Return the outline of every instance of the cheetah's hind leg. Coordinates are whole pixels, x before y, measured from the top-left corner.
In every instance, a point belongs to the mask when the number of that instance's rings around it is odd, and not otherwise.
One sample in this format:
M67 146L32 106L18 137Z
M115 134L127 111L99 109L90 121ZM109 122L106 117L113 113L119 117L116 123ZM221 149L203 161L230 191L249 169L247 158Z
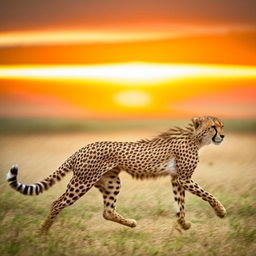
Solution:
M104 174L101 178L95 185L99 190L102 193L103 197L104 207L103 216L105 219L113 221L129 227L135 227L136 225L136 221L132 219L126 219L122 216L116 212L115 204L117 200L117 197L120 191L121 184L118 175L120 171L118 168L116 168Z
M54 222L57 216L60 212L63 209L73 204L74 203L86 193L93 185L94 184L86 183L80 183L79 180L74 177L73 177L68 185L66 192L58 199L57 200L53 202L50 212L47 218L39 231L39 234L46 234Z

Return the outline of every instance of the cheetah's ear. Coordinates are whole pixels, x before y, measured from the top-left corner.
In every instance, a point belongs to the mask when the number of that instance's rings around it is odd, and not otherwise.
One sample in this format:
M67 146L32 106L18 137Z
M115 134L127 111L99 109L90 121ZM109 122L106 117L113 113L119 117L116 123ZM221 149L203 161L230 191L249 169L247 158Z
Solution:
M200 118L198 117L193 117L192 120L192 122L196 130L199 126L200 126L201 122Z

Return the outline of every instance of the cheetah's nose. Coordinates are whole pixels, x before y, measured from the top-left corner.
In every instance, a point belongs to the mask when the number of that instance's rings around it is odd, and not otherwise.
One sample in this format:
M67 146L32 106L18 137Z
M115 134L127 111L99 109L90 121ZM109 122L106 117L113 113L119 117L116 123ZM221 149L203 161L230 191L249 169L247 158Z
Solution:
M221 135L219 136L223 139L225 136L224 135Z

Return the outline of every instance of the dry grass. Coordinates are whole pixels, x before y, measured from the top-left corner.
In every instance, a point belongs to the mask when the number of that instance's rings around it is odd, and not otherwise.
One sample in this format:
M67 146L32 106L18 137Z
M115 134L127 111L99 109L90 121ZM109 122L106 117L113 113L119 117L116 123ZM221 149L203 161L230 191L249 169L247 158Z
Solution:
M73 206L63 210L47 237L38 237L36 232L48 213L51 202L63 193L70 176L47 192L37 197L26 197L10 189L4 180L6 172L12 164L18 163L20 167L19 179L26 183L32 183L43 178L55 169L73 152L88 143L99 140L133 140L154 135L149 131L123 132L90 134L28 135L0 136L1 144L0 157L0 206L0 255L94 255L222 255L255 255L256 247L256 213L255 204L256 188L255 184L256 176L255 169L256 163L255 134L227 134L225 141L221 146L209 146L202 149L200 163L194 175L194 179L202 186L219 198L227 208L228 216L224 219L218 219L208 204L192 195L188 195L186 207L187 211L187 218L193 222L192 228L182 234L172 229L175 212L172 206L173 199L169 179L163 178L157 180L139 181L133 180L125 173L121 173L122 187L117 206L120 213L129 218L135 218L138 222L138 226L134 229L130 229L115 223L105 221L102 217L102 203L101 196L95 188L91 190Z

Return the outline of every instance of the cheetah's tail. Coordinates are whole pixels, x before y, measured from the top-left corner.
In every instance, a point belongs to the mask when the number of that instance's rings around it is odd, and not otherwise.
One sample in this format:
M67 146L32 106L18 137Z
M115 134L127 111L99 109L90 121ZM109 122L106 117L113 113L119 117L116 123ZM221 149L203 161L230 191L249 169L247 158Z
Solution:
M13 165L7 174L7 180L10 186L15 190L25 195L37 195L41 193L42 193L53 185L56 181L60 181L62 177L64 177L65 176L67 172L71 171L73 168L73 164L72 157L70 157L66 162L62 164L59 168L46 178L43 181L28 185L24 184L21 183L17 181L18 170L18 166L17 165Z

